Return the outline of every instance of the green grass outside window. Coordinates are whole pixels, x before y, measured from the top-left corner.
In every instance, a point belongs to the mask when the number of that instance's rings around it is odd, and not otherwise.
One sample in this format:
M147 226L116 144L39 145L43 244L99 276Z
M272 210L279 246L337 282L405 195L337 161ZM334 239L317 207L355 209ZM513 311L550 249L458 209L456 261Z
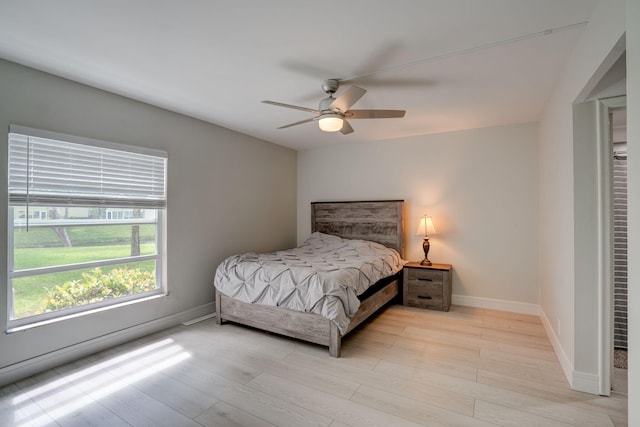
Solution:
M67 232L74 247L61 247L60 242L51 228L36 228L26 232L22 230L16 232L14 236L15 247L14 254L14 270L18 270L129 257L131 253L131 226L68 227ZM84 269L44 275L25 277L13 280L14 319L43 313L46 304L47 290L70 281L83 279L82 275L92 269ZM155 243L147 243L155 241L155 225L140 225L140 255L156 254ZM155 260L125 264L127 268L151 272L155 271ZM105 266L101 270L108 272L123 265Z

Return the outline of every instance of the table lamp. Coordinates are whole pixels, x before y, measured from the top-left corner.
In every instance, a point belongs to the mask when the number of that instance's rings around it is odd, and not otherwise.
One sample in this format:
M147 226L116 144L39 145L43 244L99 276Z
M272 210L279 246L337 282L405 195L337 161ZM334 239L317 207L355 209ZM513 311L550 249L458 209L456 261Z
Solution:
M422 265L432 265L431 261L428 258L428 253L430 248L429 235L437 233L435 228L431 217L426 214L420 218L419 226L416 235L424 235L423 246L424 254L425 258L419 263Z

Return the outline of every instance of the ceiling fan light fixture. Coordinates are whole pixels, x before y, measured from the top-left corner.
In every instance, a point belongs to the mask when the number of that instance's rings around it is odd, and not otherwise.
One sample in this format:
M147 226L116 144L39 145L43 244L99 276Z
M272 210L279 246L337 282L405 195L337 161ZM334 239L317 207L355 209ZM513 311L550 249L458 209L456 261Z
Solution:
M336 132L341 130L343 126L343 119L339 114L324 114L318 121L319 127L322 131L327 132Z

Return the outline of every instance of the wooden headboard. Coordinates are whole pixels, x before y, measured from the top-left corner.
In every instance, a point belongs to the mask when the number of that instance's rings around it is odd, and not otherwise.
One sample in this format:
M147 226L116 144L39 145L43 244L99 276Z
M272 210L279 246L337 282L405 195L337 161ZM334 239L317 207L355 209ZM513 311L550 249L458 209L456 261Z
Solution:
M369 240L379 243L396 250L404 257L403 200L392 200L388 201L360 201L338 202L311 202L311 208L312 232L320 232L339 236L344 238Z

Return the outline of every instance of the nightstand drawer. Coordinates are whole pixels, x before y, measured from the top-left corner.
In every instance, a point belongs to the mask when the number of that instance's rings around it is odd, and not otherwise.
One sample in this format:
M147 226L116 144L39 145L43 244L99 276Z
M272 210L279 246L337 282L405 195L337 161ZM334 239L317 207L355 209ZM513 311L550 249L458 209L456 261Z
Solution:
M408 271L408 279L410 282L423 283L421 284L436 283L442 285L443 281L443 272L438 270L432 270L411 268Z
M438 283L433 283L427 284L418 282L418 283L411 281L408 285L407 301L406 304L410 306L422 308L432 308L443 309L443 291L442 282Z

